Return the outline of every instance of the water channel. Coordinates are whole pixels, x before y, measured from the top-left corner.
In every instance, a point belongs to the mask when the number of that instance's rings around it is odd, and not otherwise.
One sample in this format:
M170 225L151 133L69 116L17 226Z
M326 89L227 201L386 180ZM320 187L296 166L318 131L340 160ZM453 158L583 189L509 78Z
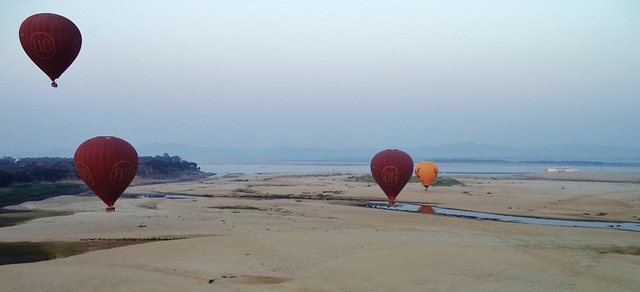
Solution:
M531 217L508 215L473 211L445 208L416 204L395 202L397 203L391 207L386 201L370 201L365 207L389 210L411 212L430 213L451 216L495 221L517 223L543 225L573 227L602 228L616 229L640 232L640 223L628 222L587 221L585 220L571 220Z

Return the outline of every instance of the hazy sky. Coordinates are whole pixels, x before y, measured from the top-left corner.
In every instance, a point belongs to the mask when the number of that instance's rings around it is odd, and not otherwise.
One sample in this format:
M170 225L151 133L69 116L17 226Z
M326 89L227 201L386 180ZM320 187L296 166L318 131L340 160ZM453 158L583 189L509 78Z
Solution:
M450 1L300 1L42 1L14 0L0 2L0 156L31 150L75 148L85 140L100 135L115 135L136 146L156 142L174 142L200 146L265 148L287 146L344 148L366 146L383 148L469 142L520 147L570 143L640 146L640 1ZM26 56L18 40L20 23L30 15L45 12L56 13L71 19L79 28L84 39L79 56L58 81L59 88L50 88L48 77Z

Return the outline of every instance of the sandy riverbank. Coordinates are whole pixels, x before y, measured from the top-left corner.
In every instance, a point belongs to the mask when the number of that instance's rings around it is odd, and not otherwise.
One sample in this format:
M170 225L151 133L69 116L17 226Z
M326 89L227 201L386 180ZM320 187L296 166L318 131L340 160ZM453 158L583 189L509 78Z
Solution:
M527 225L363 208L356 205L371 199L378 200L386 198L375 184L355 181L351 175L263 174L165 184L149 184L130 187L126 195L180 194L212 197L119 199L114 213L105 213L103 203L94 197L61 196L37 202L27 202L11 208L74 211L73 215L42 218L18 225L0 229L0 241L77 241L100 238L184 237L188 239L155 242L95 251L45 262L0 266L0 284L3 291L104 291L118 289L133 291L494 291L635 291L640 285L640 234L636 232L602 229ZM458 177L464 186L432 187L426 192L418 183L409 184L397 200L453 208L508 214L568 219L640 222L640 177L633 174L586 175L568 178L532 174L522 178Z

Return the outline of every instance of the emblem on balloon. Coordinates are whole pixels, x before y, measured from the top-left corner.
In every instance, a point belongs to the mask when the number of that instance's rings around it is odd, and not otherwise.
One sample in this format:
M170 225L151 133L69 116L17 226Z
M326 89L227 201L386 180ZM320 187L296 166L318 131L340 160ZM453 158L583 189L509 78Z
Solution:
M42 32L37 32L32 35L30 43L33 51L39 58L44 59L49 59L54 56L55 52L55 43L53 38L49 34Z
M78 161L75 164L76 169L78 174L85 184L86 185L90 188L94 185L94 180L92 175L88 167L83 163Z
M134 168L131 162L127 161L120 161L114 165L111 174L111 181L113 185L119 186L128 185L130 182L130 177L135 176Z
M399 173L398 169L394 166L385 166L382 172L382 178L385 184L388 185L392 186L397 184L398 182L399 177Z

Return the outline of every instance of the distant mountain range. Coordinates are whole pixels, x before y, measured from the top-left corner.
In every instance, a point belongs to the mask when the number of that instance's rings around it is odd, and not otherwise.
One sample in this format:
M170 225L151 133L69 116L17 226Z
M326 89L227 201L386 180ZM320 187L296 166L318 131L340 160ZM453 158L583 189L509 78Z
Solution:
M568 144L521 148L470 143L457 143L440 145L399 148L407 153L416 161L431 160L435 161L460 160L494 160L517 161L589 161L627 163L640 163L640 147L596 145ZM308 148L288 146L265 149L203 147L174 143L154 143L135 147L140 156L153 156L167 153L172 156L176 155L186 160L198 163L267 163L290 162L368 162L378 152L385 149L368 147L356 148L337 149L316 147ZM67 149L23 153L17 157L73 157L75 150ZM0 156L12 156L1 154Z

